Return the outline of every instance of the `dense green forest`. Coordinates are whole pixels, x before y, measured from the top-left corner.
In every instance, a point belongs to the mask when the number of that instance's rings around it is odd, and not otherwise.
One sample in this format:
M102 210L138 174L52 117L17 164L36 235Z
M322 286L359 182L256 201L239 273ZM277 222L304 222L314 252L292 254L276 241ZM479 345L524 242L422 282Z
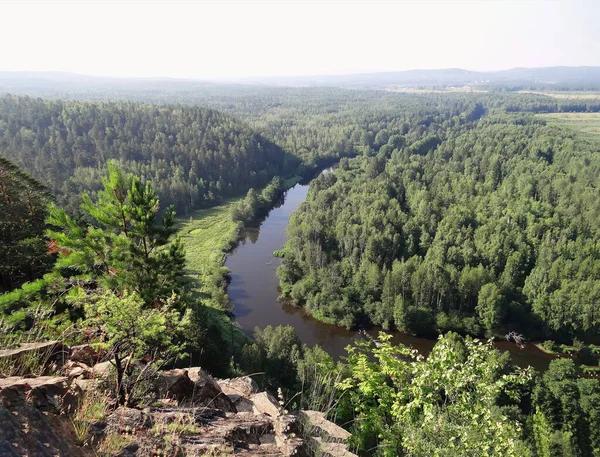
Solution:
M225 198L245 191L251 187L263 187L274 175L283 174L290 165L283 150L255 132L245 124L220 112L197 107L164 107L127 103L92 103L53 101L5 96L0 99L0 150L7 157L30 172L36 178L45 184L70 211L78 209L80 192L99 190L105 162L110 159L118 159L125 168L147 180L152 180L161 199L174 205L178 212L183 213L199 207L213 205Z
M0 224L0 292L13 289L19 286L24 282L34 280L50 268L52 261L51 255L47 254L48 249L46 240L41 236L45 228L45 219L47 215L47 206L51 198L47 189L37 181L8 160L0 156Z
M307 199L290 222L286 256L278 273L291 298L320 318L351 327L365 322L424 334L451 329L472 334L496 334L513 329L538 337L568 338L597 336L600 323L600 256L598 252L600 201L596 180L600 172L597 144L578 140L573 132L549 126L534 117L503 116L488 116L473 126L455 122L444 126L436 125L417 137L392 137L372 156L343 161L335 172L315 179Z

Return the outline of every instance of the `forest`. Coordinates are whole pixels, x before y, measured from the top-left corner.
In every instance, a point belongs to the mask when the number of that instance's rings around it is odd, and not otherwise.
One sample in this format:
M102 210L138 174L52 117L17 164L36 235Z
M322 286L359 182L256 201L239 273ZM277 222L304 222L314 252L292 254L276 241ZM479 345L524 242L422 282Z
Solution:
M368 324L425 334L449 331L490 336L517 331L537 339L594 340L599 331L600 259L598 250L600 198L596 184L600 166L596 143L579 140L573 132L545 125L545 121L529 116L490 115L474 124L455 119L445 127L432 125L417 136L391 136L375 142L375 155L342 161L335 173L324 175L315 180L308 197L289 224L285 258L278 274L291 299L322 319L349 327Z
M537 341L597 343L600 323L599 172L598 141L546 120L536 113L599 111L600 103L590 98L577 103L536 94L493 93L416 95L327 89L236 88L200 91L186 103L164 96L160 101L113 96L113 100L53 100L7 95L0 99L0 343L4 348L36 340L60 339L69 345L90 342L110 353L115 370L107 389L113 406L149 406L142 392L146 374L165 367L189 366L197 361L217 377L256 374L261 386L281 393L288 407L318 409L352 432L351 447L362 456L465 456L496 455L543 457L600 456L600 383L572 359L553 360L545 373L519 368L484 339L515 331ZM236 230L263 217L293 182L337 161L336 171L315 177L306 200L291 219L278 273L285 296L320 320L352 328L381 327L439 338L428 358L403 345L392 345L387 334L356 341L338 361L318 347L305 347L290 326L258 328L250 340L231 323L222 264L208 263L215 271L209 294L200 282L212 279L189 277L187 252L196 247L183 242L182 223L199 208L225 208L234 246ZM15 374L0 365L2 377Z
M226 198L255 187L262 187L277 175L284 175L293 162L280 147L255 132L244 123L217 111L196 107L164 107L127 103L93 103L50 101L20 97L0 97L0 149L5 156L26 169L37 179L44 183L63 205L73 211L78 210L80 193L99 190L106 160L116 159L128 170L147 180L153 180L160 197L174 206L179 213L185 213L197 208L217 204Z

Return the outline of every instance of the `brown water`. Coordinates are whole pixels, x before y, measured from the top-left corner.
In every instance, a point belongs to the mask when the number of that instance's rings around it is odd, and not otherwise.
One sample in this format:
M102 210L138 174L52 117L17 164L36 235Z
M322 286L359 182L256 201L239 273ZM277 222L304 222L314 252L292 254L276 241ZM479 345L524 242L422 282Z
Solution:
M278 300L279 293L276 269L281 260L273 256L273 251L280 249L286 241L286 228L291 214L305 200L308 190L308 185L298 184L286 192L283 203L272 210L258 228L247 229L237 247L227 258L225 264L231 271L231 281L227 292L234 305L235 318L245 332L251 335L255 327L263 328L269 325L292 325L301 341L309 346L317 344L336 358L346 354L345 348L357 338L361 338L358 332L349 331L344 328L326 324L307 316L303 309L294 306L281 304ZM544 370L553 358L530 344L521 349L516 344L498 340L495 345L500 349L510 351L513 361L519 365L525 367L530 365L539 370ZM393 341L415 348L425 355L429 353L436 341L396 332L393 335ZM375 336L378 330L372 330L368 332Z

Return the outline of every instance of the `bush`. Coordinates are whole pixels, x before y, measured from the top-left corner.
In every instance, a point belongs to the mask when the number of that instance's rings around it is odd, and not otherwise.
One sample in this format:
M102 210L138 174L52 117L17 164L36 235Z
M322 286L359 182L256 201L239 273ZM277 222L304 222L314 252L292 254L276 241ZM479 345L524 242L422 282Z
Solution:
M540 344L541 347L546 351L552 353L556 353L558 350L557 344L553 341L551 340L547 340Z

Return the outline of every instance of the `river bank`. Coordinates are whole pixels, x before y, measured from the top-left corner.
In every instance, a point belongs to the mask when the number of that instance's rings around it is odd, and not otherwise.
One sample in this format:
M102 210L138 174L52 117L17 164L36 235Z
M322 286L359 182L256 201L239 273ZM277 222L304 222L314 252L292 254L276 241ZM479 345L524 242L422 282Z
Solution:
M290 216L305 199L308 192L309 184L304 182L296 185L287 191L281 204L273 209L259 226L244 229L241 234L239 244L226 256L225 265L230 272L230 281L227 292L234 307L233 311L236 321L247 335L251 336L255 327L263 328L267 326L288 325L292 326L303 343L309 346L319 345L334 357L338 358L346 354L346 347L362 336L358 331L350 331L344 328L319 321L306 313L305 309L279 302L280 291L276 270L282 260L273 256L273 252L282 248L286 240L286 230ZM549 364L556 356L544 352L532 343L525 344L522 348L511 342L498 340L494 344L501 350L509 351L514 362L521 366L532 366L539 370L545 370ZM435 344L436 340L419 337L394 331L392 342L413 347L426 356ZM374 338L380 330L372 329L366 332Z

